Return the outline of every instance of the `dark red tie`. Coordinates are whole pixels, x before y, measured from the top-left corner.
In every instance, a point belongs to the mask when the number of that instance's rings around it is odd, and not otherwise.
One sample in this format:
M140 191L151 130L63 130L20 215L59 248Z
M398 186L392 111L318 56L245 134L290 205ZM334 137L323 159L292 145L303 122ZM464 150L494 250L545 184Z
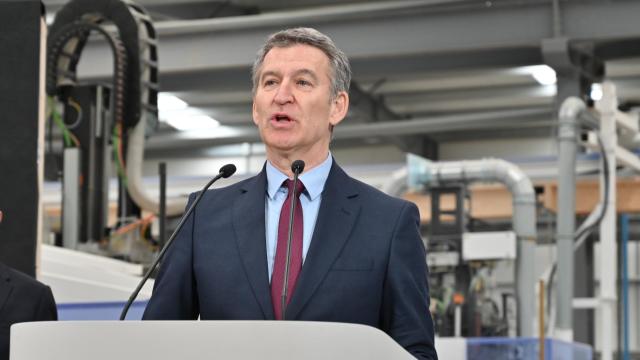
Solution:
M286 199L283 204L280 214L278 231L276 252L271 283L271 296L276 320L282 320L282 312L281 305L286 263L287 244L289 228L289 221L293 184L292 180L286 179L283 184L288 187L288 194ZM304 186L301 181L298 181L296 191L296 202L293 220L293 224L291 248L291 259L289 273L287 299L287 305L291 298L295 288L296 282L302 267L303 227L303 212L299 196L304 190Z

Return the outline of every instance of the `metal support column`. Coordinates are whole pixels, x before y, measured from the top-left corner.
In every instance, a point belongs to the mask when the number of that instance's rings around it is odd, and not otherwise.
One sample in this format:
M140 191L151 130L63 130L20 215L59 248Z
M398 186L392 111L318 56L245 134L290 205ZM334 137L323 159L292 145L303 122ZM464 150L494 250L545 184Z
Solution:
M166 218L167 214L166 209L166 178L167 180L166 162L160 162L158 167L160 180L159 209L158 217L159 221L159 232L158 243L160 247L164 247L166 240Z
M66 148L64 151L63 190L62 209L62 232L63 238L62 243L64 247L71 249L76 249L80 240L80 229L82 209L81 208L81 187L80 183L81 173L81 154L79 148Z
M601 186L608 186L608 198L605 215L600 224L600 244L599 255L600 259L599 276L600 281L599 288L599 307L601 320L600 324L602 333L601 350L601 360L613 360L614 345L617 341L617 318L616 314L617 300L617 270L616 213L616 157L615 152L617 145L616 120L616 114L618 106L615 88L612 83L606 81L603 85L603 96L601 101L596 102L596 108L600 114L600 131L607 161L609 182L601 181ZM601 177L606 176L601 173Z

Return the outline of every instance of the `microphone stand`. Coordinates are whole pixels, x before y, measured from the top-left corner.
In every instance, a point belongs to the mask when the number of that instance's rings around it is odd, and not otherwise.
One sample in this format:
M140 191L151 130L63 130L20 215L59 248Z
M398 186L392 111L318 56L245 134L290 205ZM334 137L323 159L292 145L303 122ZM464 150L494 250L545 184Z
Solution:
M293 229L295 209L297 202L296 192L299 174L303 172L305 164L302 160L295 160L292 164L291 169L294 174L292 192L290 202L289 227L288 230L287 245L286 260L285 265L283 286L281 300L282 320L285 320L285 316L288 296L288 283L290 270Z
M157 266L160 260L161 260L188 218L194 210L196 206L208 188L215 182L221 178L228 178L236 172L236 167L232 164L227 164L220 168L218 175L209 181L195 199L191 205L187 210L169 239L164 245L160 252L128 300L121 313L119 320L124 320L129 309L135 299L150 276Z

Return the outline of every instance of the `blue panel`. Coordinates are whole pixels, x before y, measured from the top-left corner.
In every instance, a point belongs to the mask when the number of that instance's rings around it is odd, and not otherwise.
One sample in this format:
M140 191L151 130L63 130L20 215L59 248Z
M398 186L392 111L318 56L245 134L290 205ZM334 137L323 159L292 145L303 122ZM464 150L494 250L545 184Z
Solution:
M118 320L126 302L96 302L94 303L70 303L57 305L59 320ZM128 320L140 320L148 301L136 301L131 305L126 318Z
M486 359L505 360L538 360L539 347L537 338L467 338L467 360L482 360ZM575 343L570 343L553 339L545 339L545 359L550 360L592 360L593 355L591 347L587 345Z

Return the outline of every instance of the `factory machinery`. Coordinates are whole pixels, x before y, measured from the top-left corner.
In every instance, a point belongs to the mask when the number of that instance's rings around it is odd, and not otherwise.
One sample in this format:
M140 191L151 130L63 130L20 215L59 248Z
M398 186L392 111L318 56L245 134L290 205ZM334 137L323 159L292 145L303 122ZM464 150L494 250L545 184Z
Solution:
M408 189L400 185L407 181L409 190L430 195L431 214L425 242L428 249L433 314L441 336L470 337L504 336L517 334L524 337L540 336L541 343L516 341L512 344L478 340L474 343L481 356L500 356L516 350L531 354L521 356L527 358L547 346L546 357L590 358L591 352L578 346L567 352L542 339L549 337L570 342L574 339L570 314L576 309L593 309L597 316L592 334L603 359L612 359L618 324L615 307L621 302L621 349L628 354L631 311L629 292L628 239L622 242L621 299L616 288L618 269L616 215L616 174L618 165L636 172L640 170L640 158L626 148L636 146L640 140L638 114L619 111L614 84L605 81L602 85L603 97L590 107L578 98L568 98L559 109L559 135L557 227L555 259L549 260L545 271L540 271L541 264L536 264L537 223L536 192L530 180L517 166L499 159L452 162L434 162L409 154L407 167L386 190L398 195ZM468 186L475 182L500 182L506 186L513 198L512 231L476 232L469 214L472 204ZM600 202L577 228L574 224L576 207L576 153L579 145L598 152L600 161ZM592 297L574 297L573 261L575 252L585 245L588 236L599 232L600 242L595 244L595 276L599 284ZM506 289L496 286L494 270L500 262L515 262L514 289ZM490 346L498 352L481 352Z
M145 132L154 130L157 125L158 65L157 38L151 19L143 8L129 1L111 0L88 1L76 0L70 2L58 12L49 32L46 85L50 122L59 128L63 141L63 170L62 237L57 244L72 249L83 248L129 259L138 260L150 251L136 247L139 238L150 240L148 244L152 248L157 245L157 239L150 239L148 228L152 219L160 210L160 200L147 195L141 185L141 167ZM77 78L76 69L87 41L96 34L109 44L113 61L112 81L108 83L84 81ZM109 205L108 192L113 163L118 180L117 220L115 226L108 227ZM54 168L49 175L57 180L58 171ZM171 209L173 214L179 213L174 205ZM144 210L150 211L150 215L142 217Z
M535 318L534 285L534 257L536 233L536 205L535 192L531 181L517 166L500 159L454 162L432 162L409 154L408 161L408 182L410 191L428 192L431 199L431 220L428 227L427 242L434 315L441 336L503 336L519 334L526 336L534 335L530 319ZM500 182L507 186L513 196L513 231L472 232L469 220L470 199L467 187L471 182ZM493 294L495 280L492 276L492 269L497 262L517 260L515 274L517 293L511 291L500 294L500 305ZM454 208L448 208L443 204L446 197L453 199ZM516 319L518 324L516 333L514 326ZM509 333L509 323L513 328Z

